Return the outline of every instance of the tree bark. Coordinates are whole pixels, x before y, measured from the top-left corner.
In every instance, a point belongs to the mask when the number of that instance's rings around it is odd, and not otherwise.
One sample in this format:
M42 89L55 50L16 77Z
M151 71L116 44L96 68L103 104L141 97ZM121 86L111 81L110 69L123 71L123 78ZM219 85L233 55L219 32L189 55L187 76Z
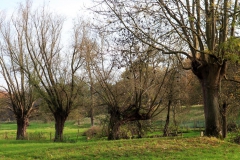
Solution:
M55 142L62 141L63 141L63 131L65 122L67 118L67 116L59 114L60 113L56 113L54 114L55 122L55 136L54 140Z
M22 140L26 138L26 130L28 126L29 122L29 121L28 117L23 117L15 119L17 120L17 133L16 140Z
M209 83L204 80L203 79L202 85L204 101L204 105L205 121L205 134L208 136L220 137L221 135L220 119L219 108L218 95L218 91L219 91L216 86L210 86L207 84Z
M219 99L220 83L222 75L222 71L224 66L217 63L206 63L206 61L202 61L202 65L196 65L197 62L193 62L193 73L197 76L201 83L203 94L204 105L205 125L205 135L207 136L211 136L220 138L222 137L222 133L221 132L222 128L220 124L220 118ZM209 59L212 60L214 59Z
M138 136L137 138L142 138L144 133L143 132L143 128L141 127L143 127L142 123L138 120L136 126L137 124L138 132L137 130Z
M227 134L227 115L226 117L227 111L227 106L228 106L226 102L224 102L222 108L222 137L225 138L226 138Z
M110 113L110 119L108 129L108 140L118 140L120 138L119 133L119 129L121 125L120 114L121 113L117 110L111 110Z
M93 115L93 109L91 105L90 114L91 126L94 126L94 116L93 118L94 113Z
M171 102L173 101L169 100L168 105L168 109L166 121L164 128L164 132L163 135L164 137L168 136L169 132L168 134L169 131L168 128L169 124L170 114Z

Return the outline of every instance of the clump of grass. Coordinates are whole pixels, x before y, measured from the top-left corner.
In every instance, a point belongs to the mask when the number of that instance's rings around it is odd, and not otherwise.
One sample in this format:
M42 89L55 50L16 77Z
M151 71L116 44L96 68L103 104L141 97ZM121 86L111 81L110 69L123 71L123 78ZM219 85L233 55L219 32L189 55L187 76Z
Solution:
M240 131L238 130L236 130L236 131L228 133L229 137L228 135L229 138L227 138L228 141L234 143L235 143L239 145L240 145Z
M237 136L233 138L233 142L238 143L236 144L240 144L240 135L237 135Z
M106 136L103 131L103 128L99 126L93 126L91 127L86 131L83 133L84 134L82 135L87 137L87 139L91 139L95 137L96 138L100 138L104 136Z
M34 132L32 133L28 133L27 138L29 140L38 140L36 141L42 140L46 140L47 138L46 134L42 132Z

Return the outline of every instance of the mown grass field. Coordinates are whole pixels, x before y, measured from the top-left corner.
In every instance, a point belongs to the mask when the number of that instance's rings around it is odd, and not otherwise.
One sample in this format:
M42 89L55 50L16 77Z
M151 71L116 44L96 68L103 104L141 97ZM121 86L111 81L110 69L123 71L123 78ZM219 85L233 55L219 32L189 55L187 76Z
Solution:
M185 159L202 159L240 159L240 145L235 144L213 138L199 137L199 131L193 131L182 134L184 136L164 138L160 137L156 138L131 139L127 140L108 141L105 139L89 139L81 134L87 129L87 125L78 126L73 123L75 122L67 122L64 132L65 134L65 142L59 143L54 143L49 137L54 134L54 123L44 123L32 122L28 128L29 140L15 141L16 123L8 123L0 124L0 159L6 160L10 160L14 159L18 160L44 159L48 160L51 159L84 159L82 160L91 159Z
M88 142L66 143L38 142L30 141L32 142L22 141L1 141L0 154L0 159L65 159L126 159L196 159L239 159L240 155L240 148L238 145L229 143L212 138L190 138L172 139L150 138L146 138L144 139L123 140L115 141L92 141Z

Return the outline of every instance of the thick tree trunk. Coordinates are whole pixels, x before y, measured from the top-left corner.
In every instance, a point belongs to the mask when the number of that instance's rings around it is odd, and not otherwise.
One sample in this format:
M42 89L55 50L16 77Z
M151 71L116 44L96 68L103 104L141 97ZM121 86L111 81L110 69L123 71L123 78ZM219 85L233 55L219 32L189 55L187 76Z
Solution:
M170 114L171 102L173 101L169 100L168 104L168 108L166 120L163 133L163 136L166 136L164 137L168 136L169 132L168 128L170 119Z
M111 125L109 129L108 138L108 140L116 140L120 139L119 130L119 129L121 125L121 123L119 122L118 122L111 124Z
M55 136L54 140L55 142L62 141L63 141L63 131L65 122L67 118L67 116L64 116L58 113L56 113L54 114L55 122Z
M113 110L111 111L110 112L110 119L108 129L108 140L116 140L120 138L119 135L119 131L121 124L120 116L120 112L117 110Z
M208 136L221 137L220 117L219 106L219 101L218 97L219 89L217 84L214 86L210 84L209 84L207 80L202 80L202 85L204 102L204 106L205 122L205 135Z
M215 57L208 57L210 58L206 61L194 61L192 62L193 72L197 76L201 83L203 94L204 105L205 125L205 135L207 136L211 136L221 138L222 136L222 128L220 124L221 120L221 118L219 106L219 97L220 85L221 79L224 74L226 66L225 61L222 66L218 63Z
M28 117L23 117L15 119L17 120L17 133L16 140L22 140L26 138L26 130L28 126L29 122L29 121Z

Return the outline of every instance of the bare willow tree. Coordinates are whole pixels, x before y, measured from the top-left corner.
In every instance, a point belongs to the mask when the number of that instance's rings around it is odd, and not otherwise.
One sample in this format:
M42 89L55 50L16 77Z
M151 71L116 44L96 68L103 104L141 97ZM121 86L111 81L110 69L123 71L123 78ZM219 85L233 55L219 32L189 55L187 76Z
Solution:
M96 62L97 58L97 52L98 46L96 41L92 39L95 37L95 36L91 34L91 24L89 23L79 23L79 21L76 25L81 28L81 33L83 41L81 42L80 47L81 50L83 54L82 53L83 58L82 56L84 62L83 63L85 74L85 80L89 86L89 95L84 97L88 99L86 102L87 106L86 105L87 112L87 116L90 117L92 127L94 124L94 112L96 104L96 99L94 95L94 91L95 92L93 88L95 82L95 78L93 73L94 71L94 63Z
M22 55L17 57L21 66L19 67L20 71L20 75L25 74L29 82L40 96L43 102L45 102L55 119L55 141L63 141L63 134L64 124L71 110L77 105L75 101L80 93L79 80L78 71L82 64L81 57L81 52L80 48L81 36L79 29L75 27L73 29L72 42L66 53L62 51L61 40L62 29L64 21L64 17L48 12L45 7L34 10L32 9L31 2L27 1L25 5L21 4L19 5L17 14L15 15L16 19L11 19L14 26L13 30L19 35L15 37L10 36L3 40L9 45L5 52L11 53L16 50L20 50Z
M239 4L238 0L202 0L187 0L183 1L171 0L142 0L128 1L122 0L118 1L112 0L102 0L102 8L97 10L97 13L104 15L107 20L106 26L109 26L109 32L116 31L120 34L122 30L126 30L135 37L144 43L150 45L159 51L159 54L172 54L176 55L180 62L186 57L191 60L190 66L183 66L184 69L191 69L194 74L198 77L202 87L204 103L205 123L205 135L210 136L221 137L222 131L220 113L221 100L219 97L220 88L222 79L226 76L227 61L232 60L238 60L239 45L239 38L235 37L237 30L239 11Z
M29 64L29 59L26 59L25 51L24 46L24 35L23 28L19 28L22 22L17 16L13 15L11 20L3 22L0 29L1 43L0 47L1 47L0 63L1 69L1 74L7 85L1 85L1 92L5 97L3 103L5 105L14 113L17 123L17 133L16 138L17 140L21 139L25 139L27 135L26 130L29 124L29 119L32 112L36 110L39 103L34 92L34 88L29 82L27 78L23 68Z
M170 122L170 112L172 108L173 114L173 121L175 126L175 130L177 133L176 115L175 109L178 108L175 106L179 105L180 99L179 93L180 85L178 82L180 74L179 76L178 64L174 61L176 61L176 58L172 56L172 68L170 72L168 78L167 76L167 81L165 85L167 89L166 92L166 97L164 97L167 101L167 112L166 119L163 131L163 136L169 136L169 133L172 132L169 128Z
M167 107L161 105L161 100L165 92L163 92L164 88L163 86L170 66L167 63L164 67L160 65L161 57L158 56L156 50L146 45L135 46L132 42L128 44L124 44L127 46L117 50L113 47L106 47L107 45L103 45L105 49L100 50L98 56L98 63L95 62L94 67L94 74L97 82L95 84L94 90L99 96L102 101L102 104L107 106L109 118L108 125L108 139L113 140L121 138L120 131L121 126L130 122L142 120L149 120ZM159 71L163 68L165 68L163 73ZM122 70L125 69L122 74Z

